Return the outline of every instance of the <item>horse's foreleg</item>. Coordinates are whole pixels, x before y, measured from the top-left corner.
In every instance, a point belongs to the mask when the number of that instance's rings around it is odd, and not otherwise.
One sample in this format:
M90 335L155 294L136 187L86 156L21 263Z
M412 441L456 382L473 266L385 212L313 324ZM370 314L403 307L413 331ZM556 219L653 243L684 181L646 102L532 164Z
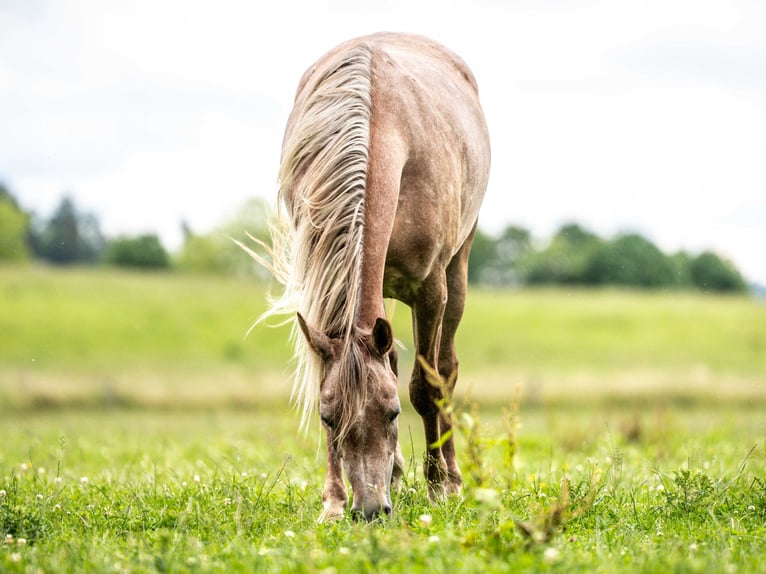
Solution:
M394 462L391 481L391 487L393 491L400 491L402 479L405 471L405 461L399 444L397 444L394 456Z
M462 317L466 298L468 270L468 258L473 237L472 233L448 266L446 274L448 298L442 324L442 330L439 351L438 370L443 380L448 383L446 391L451 398L457 381L458 361L454 341L456 332ZM460 494L462 487L462 477L457 461L453 436L451 436L441 444L441 451L447 467L447 474L445 488L446 494ZM452 427L452 419L450 413L442 411L440 421L442 435L449 432Z
M414 366L409 388L411 403L423 420L426 443L426 453L424 463L424 473L429 486L429 497L440 496L444 493L444 482L449 472L439 444L441 440L440 419L440 401L443 397L441 389L428 381L425 371L417 360ZM417 298L413 305L413 330L417 354L434 368L438 368L439 347L441 338L441 325L446 305L447 289L444 269L433 272L426 280L418 291Z
M334 444L328 432L327 437L327 467L324 490L322 494L323 510L318 519L319 523L335 520L342 519L348 500L347 488L343 478L341 461Z

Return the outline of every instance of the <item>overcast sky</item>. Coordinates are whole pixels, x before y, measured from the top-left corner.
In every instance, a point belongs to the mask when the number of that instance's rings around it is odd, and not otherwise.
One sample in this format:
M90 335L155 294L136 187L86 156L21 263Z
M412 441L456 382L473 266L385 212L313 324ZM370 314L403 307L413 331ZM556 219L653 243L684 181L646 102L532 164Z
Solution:
M168 248L179 247L181 219L203 232L230 218L249 197L274 198L282 133L299 77L318 56L347 38L381 30L417 32L432 37L457 51L475 71L491 134L494 161L480 225L491 233L512 222L529 228L536 237L546 238L564 222L576 221L606 237L624 230L641 232L667 251L712 249L733 260L749 279L766 282L766 2L758 0L684 1L526 1L306 0L281 2L158 0L0 0L0 178L26 207L48 217L66 191L81 209L97 214L106 234L159 232Z

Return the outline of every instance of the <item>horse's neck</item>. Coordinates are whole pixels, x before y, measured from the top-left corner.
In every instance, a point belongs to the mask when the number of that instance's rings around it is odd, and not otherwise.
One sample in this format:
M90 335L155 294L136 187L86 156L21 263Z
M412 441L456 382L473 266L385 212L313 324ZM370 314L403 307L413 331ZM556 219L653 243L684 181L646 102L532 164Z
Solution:
M385 316L385 307L383 297L383 285L386 257L397 210L400 177L404 154L398 146L386 140L381 130L377 129L373 118L370 137L370 151L365 199L365 226L364 230L361 298L357 314L357 326L364 330L370 330L377 319Z

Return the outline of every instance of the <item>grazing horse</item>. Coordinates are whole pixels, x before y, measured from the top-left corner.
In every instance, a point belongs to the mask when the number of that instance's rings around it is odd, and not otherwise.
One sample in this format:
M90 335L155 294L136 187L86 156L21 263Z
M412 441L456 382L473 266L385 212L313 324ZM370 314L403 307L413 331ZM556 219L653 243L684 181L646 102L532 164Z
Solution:
M272 226L272 267L285 289L266 315L288 313L294 318L293 335L297 368L293 399L301 406L303 427L317 408L326 432L327 470L320 521L341 518L348 501L344 470L353 491L352 513L370 518L391 512L391 483L400 481L404 464L398 443L397 361L392 329L385 317L384 298L396 298L411 307L416 353L448 382L447 388L428 384L425 368L416 361L409 385L411 402L423 421L427 447L424 469L431 497L461 492L461 476L455 455L449 413L441 412L437 402L454 388L458 363L453 340L465 306L468 256L488 178L490 159L489 138L473 74L459 56L433 41L414 35L380 33L345 42L319 59L302 77L285 131L279 178L279 210Z

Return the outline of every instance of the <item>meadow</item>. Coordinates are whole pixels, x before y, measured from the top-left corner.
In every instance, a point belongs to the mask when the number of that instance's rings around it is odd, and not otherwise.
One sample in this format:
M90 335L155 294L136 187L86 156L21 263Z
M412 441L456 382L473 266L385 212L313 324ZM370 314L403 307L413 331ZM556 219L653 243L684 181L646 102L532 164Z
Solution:
M357 571L414 572L766 572L763 560L766 538L766 304L744 297L715 297L700 293L556 290L472 291L458 343L461 360L461 392L457 400L458 444L465 482L464 497L430 504L422 477L423 440L420 422L406 402L406 374L399 378L403 407L399 436L409 468L389 519L369 524L349 520L317 525L324 466L318 427L305 435L297 432L297 415L289 408L289 352L286 329L260 327L244 335L264 306L264 289L253 281L197 276L23 267L0 269L0 565L2 572L334 572ZM402 373L412 365L409 310L401 304L391 307L396 335L402 340Z

